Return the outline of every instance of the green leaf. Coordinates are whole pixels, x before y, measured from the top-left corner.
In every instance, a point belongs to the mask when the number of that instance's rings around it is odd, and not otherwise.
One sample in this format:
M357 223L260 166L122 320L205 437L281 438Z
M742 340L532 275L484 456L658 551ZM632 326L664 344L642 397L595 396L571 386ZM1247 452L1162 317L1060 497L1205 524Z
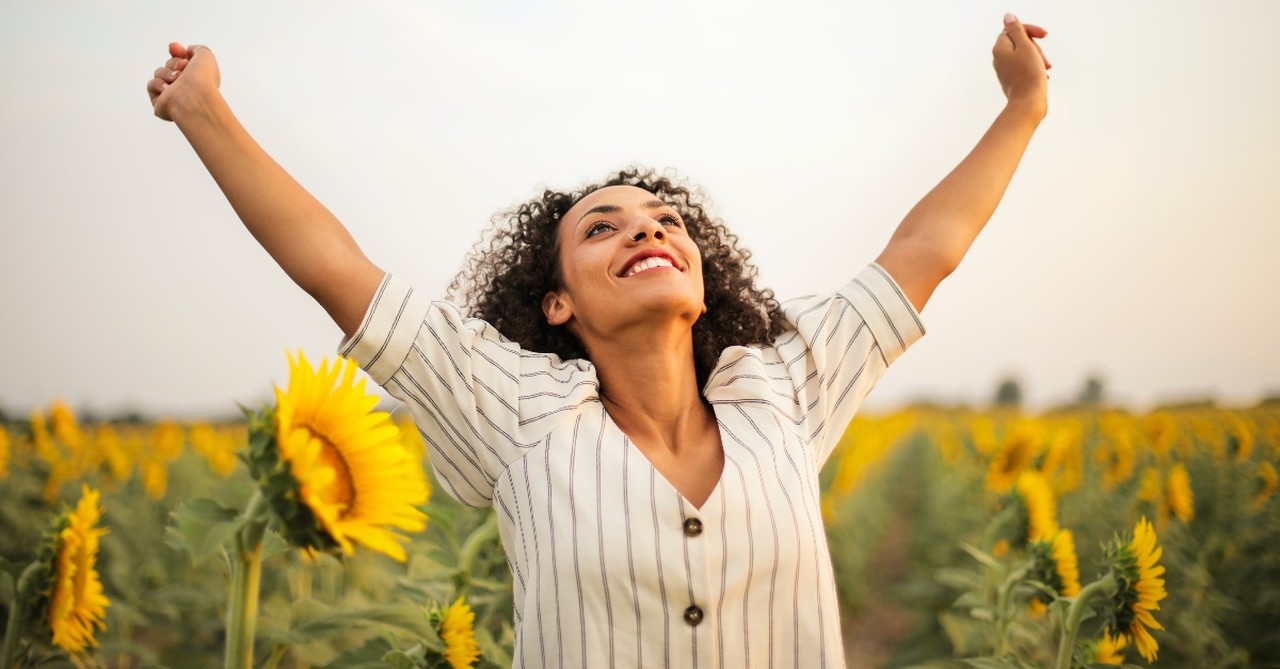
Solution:
M494 665L502 667L508 667L512 665L512 659L506 648L495 640L488 630L484 628L476 628L475 633L475 639L483 659Z
M418 669L425 665L425 654L423 646L417 646L407 652L398 650L390 651L383 656L383 661L395 669Z
M228 541L243 524L238 510L226 508L212 499L204 498L197 498L180 505L172 514L172 523L166 530L165 542L178 550L185 550L191 555L193 563L204 559L217 550L223 543Z
M28 564L13 562L3 557L0 557L0 573L8 574L15 582L19 579L23 571L27 568Z
M992 609L992 605L976 593L966 592L956 599L956 601L952 604L952 608L963 609L983 609L988 610Z
M259 635L280 643L295 644L304 644L322 640L347 631L356 626L362 627L384 625L395 627L413 634L428 644L432 642L443 650L443 644L421 608L407 604L392 604L359 609L337 609L312 599L302 599L292 603L292 623L287 630L271 631L261 630Z
M980 669L1019 669L1019 665L1006 660L995 658L970 658L960 660L964 663Z
M977 561L986 566L993 569L999 569L1001 565L1000 561L988 553L966 542L961 542L960 547Z
M262 561L271 557L289 551L291 547L287 540L278 532L268 529L264 534L262 550Z
M325 669L384 669L387 663L384 658L392 652L397 652L392 644L386 638L379 636L370 639L363 645L357 648L346 650L335 658L327 665Z
M407 578L412 581L423 581L446 580L452 579L454 575L458 573L458 568L447 565L425 554L419 553L411 556L407 569Z
M0 572L0 605L4 606L6 610L11 609L15 596L16 583L13 577L7 572Z
M465 573L469 573L479 552L487 545L498 541L500 536L498 520L496 514L491 512L483 523L468 535L459 552L459 566Z
M941 584L962 590L976 590L982 587L982 579L980 575L968 569L952 567L943 567L935 570L935 579Z

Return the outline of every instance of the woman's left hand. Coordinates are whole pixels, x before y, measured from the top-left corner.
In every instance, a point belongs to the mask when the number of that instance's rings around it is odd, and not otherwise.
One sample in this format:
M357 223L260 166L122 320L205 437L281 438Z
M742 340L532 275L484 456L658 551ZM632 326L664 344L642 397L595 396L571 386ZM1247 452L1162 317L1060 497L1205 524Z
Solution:
M1042 115L1047 108L1047 70L1052 66L1035 40L1047 36L1047 31L1039 26L1021 23L1013 14L1006 14L1005 19L1005 29L998 37L993 49L993 63L998 79L1009 102L1026 102L1041 110Z

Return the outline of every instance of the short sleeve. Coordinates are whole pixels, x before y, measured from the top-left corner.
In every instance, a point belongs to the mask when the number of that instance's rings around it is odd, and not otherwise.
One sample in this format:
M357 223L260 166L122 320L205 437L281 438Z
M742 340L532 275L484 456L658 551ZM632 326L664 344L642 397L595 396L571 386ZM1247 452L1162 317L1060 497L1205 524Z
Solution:
M556 356L525 351L502 336L486 321L466 317L452 304L428 299L392 275L387 275L377 290L358 330L340 346L339 353L358 362L378 384L406 405L423 437L438 478L453 497L473 507L491 504L494 482L507 468L585 403L598 401L598 382L593 365L581 360L562 361Z
M775 344L777 359L795 396L796 418L804 441L809 444L819 466L826 460L862 401L892 362L925 333L916 311L893 279L880 266L871 263L834 294L786 301L783 306L784 316L794 329L784 333Z

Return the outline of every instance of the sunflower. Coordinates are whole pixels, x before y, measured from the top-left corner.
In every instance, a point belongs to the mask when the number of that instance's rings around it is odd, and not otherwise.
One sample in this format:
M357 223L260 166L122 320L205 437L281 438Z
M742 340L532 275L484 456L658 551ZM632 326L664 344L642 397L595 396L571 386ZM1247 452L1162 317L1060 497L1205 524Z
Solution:
M183 429L176 423L169 420L161 420L152 428L144 451L137 462L145 493L154 499L160 500L166 497L169 465L181 455L184 440Z
M168 464L164 461L149 457L144 457L138 463L139 473L142 480L145 493L153 499L163 500L167 494Z
M1114 637L1104 632L1101 638L1099 638L1094 647L1093 662L1097 664L1110 665L1122 665L1124 661L1124 649L1127 645L1127 641L1124 636Z
M1056 501L1051 487L1044 477L1036 470L1027 470L1018 475L1016 486L1016 495L1025 513L1020 516L1023 523L1022 527L1025 531L1020 533L1016 540L1020 543L1050 540L1059 530L1056 513Z
M8 477L9 473L9 462L11 458L11 441L8 432L3 425L0 425L0 479L4 479Z
M1136 462L1137 452L1132 433L1125 431L1116 431L1108 441L1103 441L1095 452L1095 464L1102 469L1102 476L1101 480L1104 490L1110 490L1120 484L1127 482L1133 477Z
M1055 591L1058 597L1068 598L1078 595L1081 589L1077 556L1072 533L1068 530L1060 530L1050 538L1034 541L1029 549L1033 557L1032 577L1047 585ZM1034 617L1039 617L1050 600L1047 593L1039 593L1031 599L1030 609Z
M480 656L474 633L474 613L460 596L456 601L441 613L437 632L445 645L444 657L453 669L462 669L471 667Z
M1143 424L1151 451L1155 454L1158 460L1162 462L1167 456L1178 433L1178 427L1172 415L1164 411L1160 411L1148 416L1143 420Z
M1028 425L1018 425L1009 430L999 450L991 460L986 479L986 488L993 493L1004 493L1010 490L1020 472L1031 467L1040 445L1040 435Z
M292 542L309 549L339 548L348 555L354 551L354 542L403 562L407 556L401 544L408 540L392 528L416 533L425 529L426 517L416 506L426 503L430 491L420 463L403 448L398 430L388 413L372 411L380 398L366 394L364 380L355 381L357 366L347 359L313 368L301 353L296 359L290 356L290 378L288 390L275 389L274 428L269 428L271 438L251 448L250 458L255 473Z
M1224 455L1230 457L1236 463L1241 463L1249 459L1255 445L1255 431L1252 425L1240 416L1235 414L1228 414L1226 435L1215 441L1215 450L1221 449Z
M1154 505L1159 503L1164 494L1163 486L1163 482L1160 470L1154 466L1148 466L1143 468L1142 472L1139 478L1138 497L1142 501L1150 503Z
M105 631L105 609L110 603L103 593L103 587L96 569L99 540L106 530L95 527L101 516L100 492L83 485L81 498L75 509L61 516L56 523L53 541L55 545L49 570L51 585L47 607L47 622L54 644L72 653L82 653L87 647L96 646L95 631Z
M1078 560L1074 545L1073 534L1068 530L1060 530L1051 541L1051 558L1054 569L1052 585L1061 597L1073 597L1079 594L1081 587L1079 576Z
M244 440L242 430L224 426L216 428L210 424L201 422L190 425L188 432L192 450L204 456L215 473L224 478L229 477L235 470L238 462L235 455L239 446Z
M1280 476L1272 463L1265 461L1258 466L1256 477L1256 491L1250 503L1250 513L1257 514L1264 508L1267 502L1280 488Z
M1173 467L1169 474L1165 489L1165 499L1170 510L1182 523L1190 523L1194 518L1194 497L1191 487L1190 477L1187 468L1180 463Z
M42 496L45 502L51 506L58 499L61 486L64 482L75 478L74 463L68 458L63 450L54 440L50 433L46 417L40 409L32 410L30 418L31 440L34 453L47 465L48 471L44 484Z
M1082 476L1081 430L1078 425L1068 424L1057 429L1049 442L1048 448L1038 470L1052 483L1056 493L1062 494L1078 487Z
M95 431L93 439L95 444L94 449L101 454L104 464L105 462L109 481L119 483L128 479L132 465L132 459L125 456L119 432L111 424L100 424Z
M1139 653L1149 662L1156 661L1158 645L1147 629L1163 630L1162 626L1153 618L1152 612L1160 609L1159 602L1166 597L1163 575L1166 569L1157 563L1163 551L1156 543L1156 534L1150 522L1144 516L1136 525L1132 539L1127 544L1120 540L1111 541L1104 549L1104 559L1116 575L1117 589L1104 615L1108 633L1134 643Z
M74 454L78 454L84 445L84 436L72 410L66 403L60 400L55 400L50 406L50 422L54 438Z

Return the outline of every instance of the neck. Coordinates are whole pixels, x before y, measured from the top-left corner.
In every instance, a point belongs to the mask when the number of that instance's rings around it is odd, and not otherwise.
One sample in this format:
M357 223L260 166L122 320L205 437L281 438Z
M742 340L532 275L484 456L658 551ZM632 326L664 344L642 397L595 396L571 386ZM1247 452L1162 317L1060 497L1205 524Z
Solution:
M629 332L589 348L601 385L600 393L606 410L623 431L634 438L662 442L675 451L679 442L678 435L704 426L712 418L708 407L704 403L698 386L690 329L686 326L662 331L646 328L642 331Z

